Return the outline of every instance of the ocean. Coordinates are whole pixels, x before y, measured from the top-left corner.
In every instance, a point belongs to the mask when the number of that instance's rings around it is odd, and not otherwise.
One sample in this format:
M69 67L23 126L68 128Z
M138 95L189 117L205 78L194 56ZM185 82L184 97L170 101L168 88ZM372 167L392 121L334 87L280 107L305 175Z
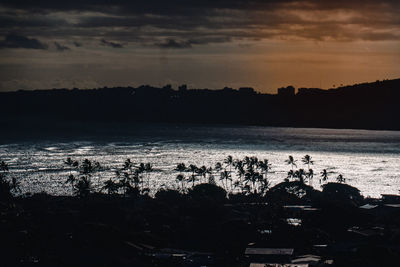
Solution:
M382 131L335 129L293 128L236 126L185 125L163 124L147 124L137 126L127 131L123 129L112 131L106 135L84 135L59 138L38 138L31 140L0 142L0 158L9 164L9 177L17 177L21 182L22 193L29 192L33 193L44 192L55 195L68 195L72 193L71 186L65 183L68 175L75 172L63 163L67 157L80 161L86 159L98 161L103 167L101 172L95 173L92 178L94 186L99 186L105 180L115 176L115 170L122 167L125 160L129 158L134 163L151 163L154 170L149 176L152 193L161 188L177 188L176 175L178 174L174 169L178 163L212 166L222 161L230 154L234 159L241 159L246 156L255 156L261 159L268 159L271 165L271 169L268 178L272 186L283 181L291 167L284 162L291 154L294 158L298 168L308 169L301 159L306 154L311 155L313 162L314 178L311 185L320 190L320 172L325 168L329 174L329 181L335 181L338 175L342 174L347 183L358 188L364 196L378 197L382 194L397 194L400 188L400 131ZM215 178L219 184L218 174Z

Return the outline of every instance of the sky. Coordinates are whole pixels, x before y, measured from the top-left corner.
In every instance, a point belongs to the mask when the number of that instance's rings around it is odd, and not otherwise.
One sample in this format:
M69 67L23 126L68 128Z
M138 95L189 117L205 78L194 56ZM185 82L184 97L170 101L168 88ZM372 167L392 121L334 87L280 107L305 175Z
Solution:
M151 85L155 86L187 84L189 88L253 87L259 92L274 93L278 87L286 86L331 88L337 86L385 79L400 78L400 0L337 0L333 1L317 0L300 1L286 0L211 0L202 1L178 0L115 1L107 0L74 0L62 1L0 0L0 92L24 89L80 88Z

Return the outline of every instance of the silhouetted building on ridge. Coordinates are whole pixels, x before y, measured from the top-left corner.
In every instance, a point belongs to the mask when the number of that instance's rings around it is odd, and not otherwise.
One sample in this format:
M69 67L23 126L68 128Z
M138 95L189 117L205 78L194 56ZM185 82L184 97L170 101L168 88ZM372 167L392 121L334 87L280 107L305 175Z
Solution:
M288 86L285 88L286 87L278 88L277 92L278 90L278 95L281 96L294 96L295 94L295 88L292 86Z
M185 91L187 91L187 85L186 84L182 84L182 85L178 87L178 90L182 92Z
M172 90L172 88L171 84L168 84L166 85L161 89Z
M297 95L313 95L320 94L328 91L326 91L326 90L318 88L298 88L298 92Z
M255 90L253 88L249 87L241 87L240 89L239 87L239 92L243 94L255 94Z

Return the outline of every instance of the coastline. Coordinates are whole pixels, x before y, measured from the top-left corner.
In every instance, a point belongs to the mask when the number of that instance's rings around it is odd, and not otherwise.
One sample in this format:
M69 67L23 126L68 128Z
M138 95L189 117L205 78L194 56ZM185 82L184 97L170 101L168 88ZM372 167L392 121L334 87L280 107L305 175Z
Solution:
M313 266L373 266L398 262L400 258L399 236L400 205L381 199L365 199L358 195L356 189L344 184L330 183L336 189L319 192L297 182L289 182L272 187L263 198L252 195L231 195L226 198L222 189L206 184L197 185L185 195L173 190L160 190L154 198L144 195L123 196L119 195L91 194L83 198L36 194L31 196L6 199L1 200L1 223L3 262L15 266L29 266L38 264L42 266L112 266L248 266L253 261L270 260L268 256L253 257L245 254L246 248L292 248L295 252L287 259L282 260L287 263L309 253L320 258ZM299 186L308 192L300 198L281 189Z

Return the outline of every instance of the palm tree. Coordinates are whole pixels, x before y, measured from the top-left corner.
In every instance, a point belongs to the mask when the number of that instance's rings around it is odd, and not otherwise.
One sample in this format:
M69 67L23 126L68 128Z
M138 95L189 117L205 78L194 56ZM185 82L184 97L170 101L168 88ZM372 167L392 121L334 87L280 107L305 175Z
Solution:
M10 189L13 191L15 192L13 193L21 193L21 190L19 184L20 186L20 182L18 181L17 180L15 177L12 177L12 180Z
M264 159L263 161L260 161L259 160L258 165L261 170L263 174L263 176L264 174L266 179L268 174L268 173L271 168L271 163L270 165L268 159Z
M193 172L192 175L189 176L188 182L192 182L192 187L194 187L195 183L197 180L197 178L195 174Z
M126 172L123 172L123 176L121 178L119 170L118 172L117 170L116 174L119 179L119 182L117 183L117 187L122 189L123 190L123 194L125 197L128 191L131 186L130 182L131 180L130 173Z
M146 165L144 163L140 163L138 167L137 167L133 173L133 179L136 179L135 186L136 187L140 187L140 183L144 183L142 178L142 174L146 172ZM147 190L149 188L143 188L143 185L141 190L143 193L145 189ZM149 186L149 182L148 180L148 184Z
M306 155L302 158L302 162L308 166L308 169L310 169L310 163L311 165L315 162L311 160L311 156L307 155Z
M90 178L92 175L94 173L101 170L101 166L99 162L95 161L93 162L85 158L81 165L81 174L83 174L90 182ZM97 183L99 187L100 185L100 176L98 176L98 181Z
M207 168L206 173L207 175L208 173L208 183L211 184L215 184L215 181L213 173L213 169L214 168L211 167Z
M81 170L82 174L89 174L93 172L94 170L94 168L91 161L87 159L84 159L84 160L81 165Z
M224 162L227 166L228 168L229 166L229 173L231 173L231 168L233 164L233 159L231 155L228 155L226 159L225 158Z
M202 166L199 168L198 168L197 172L200 176L204 178L204 180L205 180L207 172L207 169L204 165Z
M223 182L225 179L225 186L224 186L227 191L228 189L228 180L232 181L230 173L227 171L225 170L221 172L220 175L220 180L222 180L222 184L224 184Z
M154 171L154 170L151 165L150 163L146 163L145 165L145 169L144 169L146 173L148 188L150 187L150 176L149 174Z
M262 175L258 172L254 171L254 169L252 168L248 168L250 169L246 171L245 176L245 180L246 184L251 183L252 185L253 193L256 194L257 192L257 184L258 182L263 180L263 179Z
M181 172L181 173L186 171L187 169L184 163L178 163L176 169L175 167L175 171Z
M244 176L246 172L244 168L244 164L243 161L237 161L236 165L235 166L236 170L237 168L237 176L239 177L239 181L240 185L242 183L242 179ZM243 188L242 186L241 188Z
M307 175L308 178L312 179L314 174L314 173L313 169L309 169L306 175Z
M64 163L68 166L70 167L69 172L70 176L72 175L71 170L72 167L77 168L79 164L77 161L73 161L69 156ZM71 182L72 187L73 187L73 183L75 180L72 176L73 182L69 181L70 179L70 177L69 177L66 183Z
M146 169L145 164L144 163L140 163L138 168L137 169L140 173L144 172Z
M261 180L260 192L263 196L265 194L268 189L270 185L269 181L265 178Z
M250 164L253 166L257 166L258 162L258 158L254 156L252 157L250 157Z
M238 180L236 181L235 181L233 185L235 189L236 188L239 188L242 193L243 191L243 187L240 181Z
M116 183L110 178L110 179L104 182L104 186L100 189L103 190L107 190L107 192L109 195L114 194L118 191L119 185Z
M198 167L196 165L192 164L190 164L189 167L188 171L189 170L191 173L192 171L192 174L189 180L191 181L189 182L192 182L193 187L194 185L194 184L197 179L196 174L198 171Z
M244 165L250 165L250 159L247 155L246 157L244 157L243 161Z
M320 173L321 175L322 181L324 182L328 180L328 173L326 169L322 169L324 170ZM321 178L319 181L321 185Z
M307 165L308 169L308 173L306 173L306 177L309 178L309 183L311 186L312 182L313 174L313 170L311 169L310 168L310 164L311 166L314 162L313 160L312 162L311 156L309 156L308 154L306 155L302 158L302 162Z
M289 166L290 164L293 171L293 166L297 166L296 167L298 166L294 163L296 162L293 157L294 156L289 155L288 159L284 161L288 164Z
M337 182L340 183L345 183L346 181L346 180L343 176L342 174L339 174L337 178Z
M295 172L293 170L289 170L287 174L287 179L286 177L285 180L286 182L286 178L288 182L290 178L295 178Z
M129 158L125 160L123 167L124 170L131 170L133 166L133 164Z
M68 166L72 167L74 163L74 162L69 156L64 163Z
M228 155L226 159L225 158L224 163L228 165L228 166L232 164L233 164L233 159L231 155Z
M214 168L216 172L220 172L222 169L222 164L219 162L218 161L215 165L215 168Z
M82 176L79 181L75 184L74 188L75 190L75 194L81 197L85 197L88 196L91 190L91 184L90 179L86 176Z
M72 174L70 174L67 179L65 183L68 184L68 183L71 184L72 190L74 190L74 184L76 181L76 179L74 175Z
M1 160L0 165L1 177L3 178L5 177L5 173L9 171L8 164L6 162L2 161Z
M305 173L304 169L298 169L300 170L296 170L294 176L299 179L300 182L303 183L304 183L304 176L306 175L306 171Z
M185 178L182 174L178 174L176 177L177 182L181 184L181 191L184 192L184 186Z
M306 174L305 174L309 181L309 183L312 187L312 182L314 173L313 169L308 169L308 173L307 171Z
M133 181L134 187L135 188L139 190L140 190L140 184L144 182L141 179L140 172L137 170L136 169L133 173L132 179L131 180Z

